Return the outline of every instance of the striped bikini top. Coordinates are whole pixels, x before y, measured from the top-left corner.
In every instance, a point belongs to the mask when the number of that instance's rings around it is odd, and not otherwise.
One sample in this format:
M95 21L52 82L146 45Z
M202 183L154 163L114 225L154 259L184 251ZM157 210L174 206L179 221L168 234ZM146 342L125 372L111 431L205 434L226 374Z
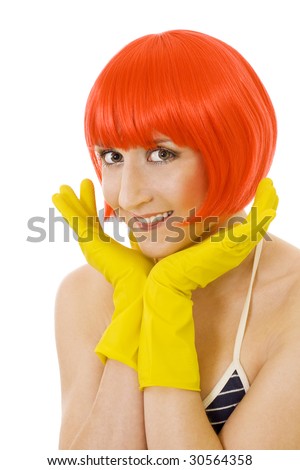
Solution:
M208 418L217 435L220 432L223 426L235 408L249 389L249 383L245 372L240 362L240 353L250 306L252 290L257 269L262 249L263 240L257 245L254 259L250 283L241 316L234 345L233 360L221 378L207 397L202 401Z

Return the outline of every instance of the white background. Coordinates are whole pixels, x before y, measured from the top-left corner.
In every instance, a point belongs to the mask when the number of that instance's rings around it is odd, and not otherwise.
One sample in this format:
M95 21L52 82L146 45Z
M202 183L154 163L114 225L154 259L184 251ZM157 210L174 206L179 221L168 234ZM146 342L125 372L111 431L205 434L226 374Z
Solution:
M239 50L250 62L264 83L273 101L278 116L279 136L275 160L270 174L281 197L277 219L273 222L271 232L300 247L298 207L299 197L299 130L300 84L299 61L300 32L296 1L254 0L206 0L162 1L115 0L105 1L87 0L17 1L0 2L1 84L0 88L1 150L1 258L2 263L1 298L1 426L4 433L1 443L7 454L19 459L38 450L40 456L52 455L57 449L60 415L60 387L54 335L54 303L57 286L67 273L85 262L75 240L64 244L61 224L57 223L54 242L49 241L49 209L52 205L51 196L63 182L78 190L81 179L88 177L96 183L99 208L102 204L101 191L84 143L83 117L86 100L91 87L102 68L119 49L137 37L170 29L194 29L218 37ZM36 236L27 227L28 220L36 216L45 218L42 226L48 235L42 243L28 243L27 236ZM18 468L12 460L4 468Z

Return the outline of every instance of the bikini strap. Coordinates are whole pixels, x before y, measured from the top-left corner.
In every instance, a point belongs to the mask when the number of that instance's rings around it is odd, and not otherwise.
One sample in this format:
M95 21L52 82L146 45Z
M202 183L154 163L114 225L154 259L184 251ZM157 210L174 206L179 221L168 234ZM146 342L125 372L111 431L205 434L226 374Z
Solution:
M242 341L244 336L246 326L250 305L254 281L258 266L263 244L263 240L261 240L256 247L256 249L254 258L251 278L250 283L245 301L240 320L236 337L233 357L234 361L239 361Z

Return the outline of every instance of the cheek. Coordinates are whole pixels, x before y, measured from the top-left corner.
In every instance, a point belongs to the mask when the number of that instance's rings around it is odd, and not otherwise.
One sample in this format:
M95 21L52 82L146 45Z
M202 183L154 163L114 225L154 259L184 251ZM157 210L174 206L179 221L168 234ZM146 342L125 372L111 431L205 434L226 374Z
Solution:
M188 171L183 172L174 179L169 181L168 185L169 194L172 194L177 207L179 211L184 211L184 213L193 209L198 210L203 203L207 193L208 188L208 184L205 172L202 165L195 165Z
M111 178L108 176L102 178L102 188L103 196L105 200L112 208L116 208L118 205L118 197L119 193L117 180L115 178L114 181L111 181Z

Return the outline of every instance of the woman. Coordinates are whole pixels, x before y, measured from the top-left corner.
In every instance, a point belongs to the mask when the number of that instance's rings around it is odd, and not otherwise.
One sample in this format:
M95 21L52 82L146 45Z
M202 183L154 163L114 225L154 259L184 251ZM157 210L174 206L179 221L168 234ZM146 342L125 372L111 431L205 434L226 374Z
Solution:
M85 122L86 139L104 193L106 217L117 216L131 228L132 250L105 236L97 219L93 185L89 180L83 180L79 199L67 185L52 200L78 234L81 248L89 264L73 272L62 282L57 296L56 311L57 345L61 374L63 408L60 447L71 449L300 449L299 353L299 275L300 259L299 250L265 232L276 213L277 197L271 181L265 178L271 165L276 143L276 119L269 96L253 69L235 50L217 39L193 31L171 31L161 34L145 36L129 44L110 61L94 84L87 103ZM243 210L256 194L255 201L247 220Z

